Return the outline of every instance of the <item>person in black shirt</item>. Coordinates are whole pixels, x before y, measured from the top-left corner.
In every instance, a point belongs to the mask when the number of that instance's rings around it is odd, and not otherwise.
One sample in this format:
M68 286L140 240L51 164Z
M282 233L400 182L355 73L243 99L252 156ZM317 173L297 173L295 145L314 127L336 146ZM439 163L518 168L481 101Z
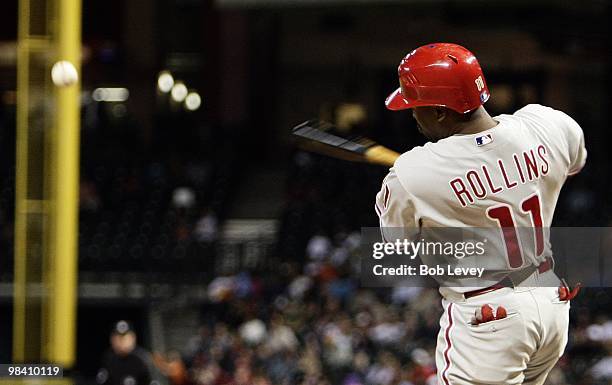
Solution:
M150 360L149 353L136 345L136 335L131 325L127 321L121 320L116 323L113 328L110 336L111 348L104 356L102 361L102 365L98 372L96 379L97 383L101 385L155 385L156 381L153 381L150 366Z

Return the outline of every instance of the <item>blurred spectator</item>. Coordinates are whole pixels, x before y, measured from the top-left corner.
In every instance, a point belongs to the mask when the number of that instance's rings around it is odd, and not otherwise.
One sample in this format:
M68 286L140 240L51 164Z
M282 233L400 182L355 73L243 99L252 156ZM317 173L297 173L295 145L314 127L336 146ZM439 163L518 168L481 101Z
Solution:
M112 330L110 339L111 345L111 350L106 353L104 357L96 378L97 383L101 385L148 385L153 384L151 360L149 353L136 345L137 337L131 326L127 321L121 320L116 323Z
M308 290L312 287L313 283L310 277L304 275L300 275L294 279L288 287L288 291L291 298L296 299L302 299Z
M214 279L208 286L208 295L209 299L213 302L221 302L227 300L232 297L234 291L235 285L235 281L234 277L227 277L221 276Z
M252 372L249 366L245 365L242 365L237 367L234 373L234 381L233 385L253 385L253 379Z
M266 324L265 326L264 322L258 319L253 319L242 324L239 329L240 331L240 336L244 342L251 346L255 346L260 344L266 339L267 335Z
M195 206L196 200L194 190L188 187L178 187L173 191L172 198L172 203L174 208L179 209L185 209L185 210L193 208Z
M394 382L397 381L400 374L400 364L396 357L387 351L381 351L377 357L377 361L370 368L366 376L366 380L368 384L377 385L390 385Z
M599 361L590 369L589 373L594 379L598 380L602 380L609 384L612 380L612 356L608 356L603 358Z
M600 324L592 324L587 327L586 332L588 338L593 341L604 342L612 342L612 321L607 321Z
M196 240L200 242L207 243L213 242L217 240L218 232L218 220L215 214L210 210L206 209L202 211L202 215L196 224L194 231L194 235Z
M317 234L312 237L309 241L307 247L307 255L309 259L315 261L319 261L325 258L330 256L332 249L332 244L329 238L321 234Z
M298 341L293 331L285 324L282 315L276 314L272 316L270 323L270 329L265 347L273 354L278 353L284 353L296 351L298 347Z
M196 385L232 385L232 380L231 376L224 371L216 362L213 361L201 367L199 367L194 370L193 380Z
M210 343L211 337L211 333L210 328L205 325L199 327L199 333L195 336L191 338L188 342L186 349L186 356L188 361L191 362L194 360L196 356L203 354L208 350Z
M345 368L351 363L353 355L353 345L351 329L352 325L351 321L346 315L342 315L335 322L331 322L325 326L323 336L326 360L331 367L338 369Z
M153 353L153 360L156 366L163 375L167 377L171 385L184 385L188 383L187 370L179 352L175 350L170 350L164 355L157 352Z

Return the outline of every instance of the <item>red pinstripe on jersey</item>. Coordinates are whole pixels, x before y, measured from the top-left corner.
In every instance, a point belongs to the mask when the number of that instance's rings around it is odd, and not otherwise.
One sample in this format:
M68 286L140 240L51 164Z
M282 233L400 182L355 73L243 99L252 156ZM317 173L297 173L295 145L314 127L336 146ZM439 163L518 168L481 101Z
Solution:
M387 209L388 207L388 203L390 195L390 191L388 185L385 184L384 188L385 190L384 198L384 202L383 205L384 209Z
M442 378L445 385L449 385L450 383L447 376L447 372L450 367L450 360L448 355L450 350L452 346L450 338L450 331L453 325L452 310L452 303L450 303L447 308L448 318L449 323L445 331L445 338L447 345L447 347L444 352L445 367L442 373Z

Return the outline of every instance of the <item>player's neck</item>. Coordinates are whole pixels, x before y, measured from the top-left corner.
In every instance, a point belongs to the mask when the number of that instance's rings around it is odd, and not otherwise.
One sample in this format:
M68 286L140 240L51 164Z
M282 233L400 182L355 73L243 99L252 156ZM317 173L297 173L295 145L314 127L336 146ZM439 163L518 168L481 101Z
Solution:
M482 106L472 113L469 120L457 122L454 128L455 134L463 135L468 134L475 134L492 128L496 126L499 122L495 121Z

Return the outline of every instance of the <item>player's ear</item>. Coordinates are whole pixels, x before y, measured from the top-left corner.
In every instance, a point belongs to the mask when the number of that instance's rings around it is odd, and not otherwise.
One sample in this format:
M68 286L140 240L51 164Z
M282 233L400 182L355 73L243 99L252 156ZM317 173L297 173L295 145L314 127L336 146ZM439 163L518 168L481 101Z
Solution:
M446 108L442 107L435 107L436 116L436 120L439 122L442 122L447 116L448 112Z

